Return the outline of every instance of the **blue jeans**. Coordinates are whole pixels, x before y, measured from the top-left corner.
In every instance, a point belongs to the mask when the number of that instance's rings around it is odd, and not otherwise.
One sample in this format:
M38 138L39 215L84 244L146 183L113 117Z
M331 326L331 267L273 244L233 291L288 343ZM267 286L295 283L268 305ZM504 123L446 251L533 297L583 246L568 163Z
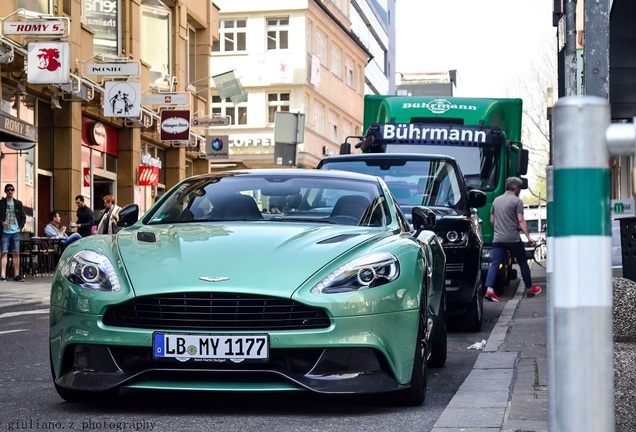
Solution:
M509 243L493 243L493 259L488 272L485 287L493 287L495 282L497 271L499 267L504 261L507 252L510 251L511 255L515 258L520 268L523 281L526 289L532 288L531 276L530 269L528 265L525 250L523 243L520 240L519 242Z
M73 233L70 235L65 239L60 242L63 248L75 241L81 239L82 237L79 233L75 232L77 233Z
M10 251L12 252L19 253L20 251L20 233L15 233L11 234L3 233L1 240L1 250L4 255Z

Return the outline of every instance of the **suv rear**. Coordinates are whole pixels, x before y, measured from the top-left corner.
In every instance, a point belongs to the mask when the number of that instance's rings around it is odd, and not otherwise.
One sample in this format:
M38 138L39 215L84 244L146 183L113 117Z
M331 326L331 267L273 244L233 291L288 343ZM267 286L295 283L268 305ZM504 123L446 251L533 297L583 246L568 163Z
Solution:
M437 220L434 230L441 241L446 255L446 266L445 287L447 294L449 324L471 331L480 331L483 320L483 296L481 278L481 255L482 243L481 230L476 208L486 205L486 196L482 191L467 188L461 171L455 159L449 156L418 154L383 154L372 153L332 156L323 159L318 165L318 169L327 169L349 171L374 175L384 179L396 200L409 219L414 206L425 206L436 212Z

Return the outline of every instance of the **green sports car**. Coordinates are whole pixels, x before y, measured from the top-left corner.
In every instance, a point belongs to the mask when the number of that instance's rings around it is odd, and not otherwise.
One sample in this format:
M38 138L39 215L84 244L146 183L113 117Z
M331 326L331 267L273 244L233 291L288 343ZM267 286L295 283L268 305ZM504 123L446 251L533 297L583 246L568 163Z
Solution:
M119 226L127 227L114 236L94 235L70 244L61 256L51 288L50 349L52 375L57 393L68 402L115 396L120 388L222 391L308 391L326 394L371 394L393 392L391 399L405 405L420 405L425 399L427 366L440 367L446 362L446 303L444 287L445 255L433 228L436 216L426 207L413 208L412 229L381 178L359 174L317 170L285 169L222 172L192 177L173 187L138 221L139 206L126 206L119 215Z

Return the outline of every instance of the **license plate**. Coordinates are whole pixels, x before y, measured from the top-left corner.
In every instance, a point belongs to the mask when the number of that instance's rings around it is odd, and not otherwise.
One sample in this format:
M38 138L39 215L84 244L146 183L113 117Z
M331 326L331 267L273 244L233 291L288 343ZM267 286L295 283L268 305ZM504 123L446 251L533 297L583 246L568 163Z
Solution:
M231 334L217 335L201 335L183 334L153 333L153 354L155 358L175 358L183 361L188 359L241 361L248 360L267 360L269 356L269 338L267 334L247 335L235 335Z

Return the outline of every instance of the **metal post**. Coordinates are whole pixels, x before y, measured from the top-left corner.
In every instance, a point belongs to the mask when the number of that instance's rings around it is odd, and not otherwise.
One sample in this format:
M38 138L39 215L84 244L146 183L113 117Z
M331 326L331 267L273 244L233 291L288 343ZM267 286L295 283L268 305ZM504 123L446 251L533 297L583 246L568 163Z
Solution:
M556 375L554 359L555 345L554 318L554 293L552 276L553 270L553 248L554 226L553 222L555 213L554 204L553 178L554 170L550 165L547 170L547 185L546 190L547 194L546 203L547 222L546 243L547 256L546 261L547 309L547 350L548 372L548 431L557 431L556 412L556 402L555 395L556 383L555 379Z
M611 244L609 197L610 183L609 156L605 135L610 122L610 109L607 100L595 96L563 97L554 107L554 163L553 184L554 192L552 289L554 293L554 396L556 407L556 431L591 432L599 431L612 432L614 427L613 346Z

